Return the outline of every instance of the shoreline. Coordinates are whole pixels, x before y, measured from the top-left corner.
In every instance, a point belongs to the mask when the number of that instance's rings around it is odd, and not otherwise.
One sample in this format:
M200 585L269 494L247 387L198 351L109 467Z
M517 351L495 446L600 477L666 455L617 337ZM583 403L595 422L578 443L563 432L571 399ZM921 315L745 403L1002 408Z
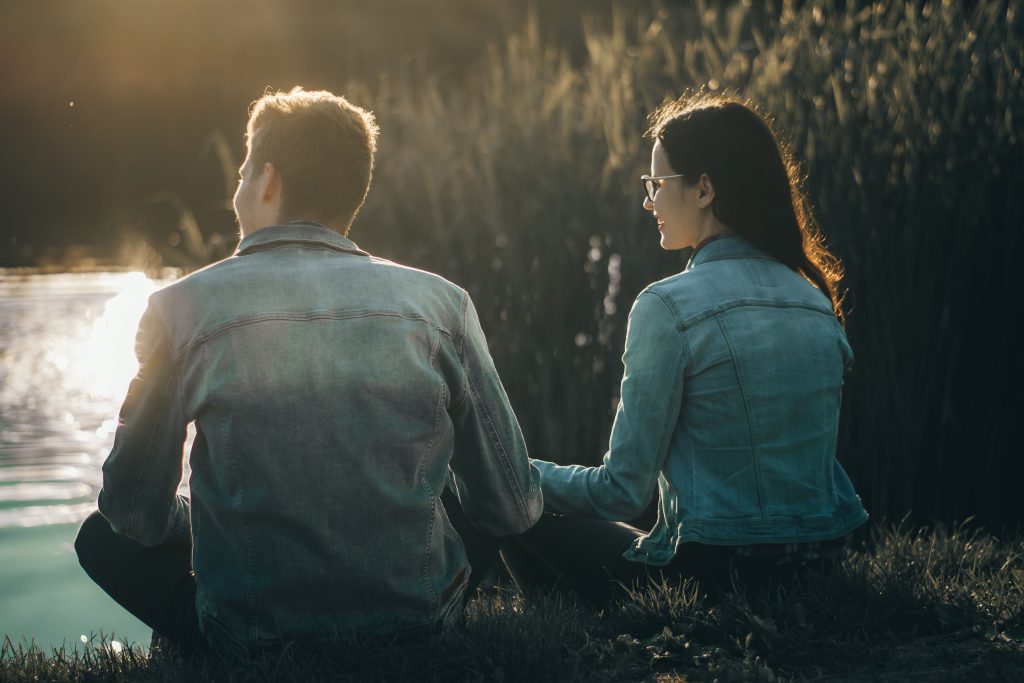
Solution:
M110 273L141 273L152 279L161 280L176 279L182 276L184 272L182 268L162 267L155 269L117 264L87 263L83 265L73 265L19 266L8 267L0 266L0 278L8 278L15 279L46 275L80 275Z

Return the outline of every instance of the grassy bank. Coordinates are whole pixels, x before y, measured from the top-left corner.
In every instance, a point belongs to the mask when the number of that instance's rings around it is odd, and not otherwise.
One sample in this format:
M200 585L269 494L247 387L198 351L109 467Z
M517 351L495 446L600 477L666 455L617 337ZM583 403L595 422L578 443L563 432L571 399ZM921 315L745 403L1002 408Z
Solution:
M366 643L318 652L291 650L238 665L214 660L187 661L174 656L151 657L141 649L120 651L99 644L49 653L4 643L0 660L0 681L366 681L713 681L837 680L852 681L999 681L1024 680L1024 538L1000 539L966 527L919 529L900 525L874 528L847 554L836 578L813 575L799 585L756 592L741 588L712 602L693 585L651 587L599 612L559 594L521 597L507 592L471 602L467 631L403 646Z

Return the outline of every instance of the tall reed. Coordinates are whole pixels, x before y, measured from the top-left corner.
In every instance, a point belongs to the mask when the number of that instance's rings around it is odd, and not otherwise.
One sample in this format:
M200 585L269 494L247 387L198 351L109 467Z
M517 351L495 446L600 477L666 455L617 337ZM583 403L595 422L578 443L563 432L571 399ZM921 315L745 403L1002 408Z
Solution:
M354 83L348 92L375 107L384 131L375 186L352 237L377 253L440 272L466 287L475 298L496 362L534 454L566 462L598 463L607 439L621 371L620 358L629 304L643 285L683 268L685 255L659 253L654 223L641 209L640 175L650 164L644 117L661 101L695 88L731 91L750 98L771 114L803 165L819 223L848 270L849 334L858 362L847 383L839 453L873 514L899 517L907 510L949 520L971 514L991 523L1024 521L1022 509L1009 503L1019 447L1011 428L1021 362L1008 329L1020 309L1014 293L1024 217L1022 152L1024 1L981 2L966 10L957 2L840 3L821 0L768 7L755 3L707 1L646 15L615 11L610 20L584 19L585 53L571 56L532 21L489 56L465 82L425 72L388 81L373 91Z

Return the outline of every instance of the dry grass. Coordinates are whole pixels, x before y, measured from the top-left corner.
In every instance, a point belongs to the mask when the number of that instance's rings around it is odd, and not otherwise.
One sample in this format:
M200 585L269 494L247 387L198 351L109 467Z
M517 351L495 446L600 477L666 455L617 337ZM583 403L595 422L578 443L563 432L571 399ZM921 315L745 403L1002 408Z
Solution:
M759 681L794 680L893 681L1009 681L1024 678L1024 538L1000 539L965 526L914 529L905 524L876 528L846 556L836 577L812 575L800 584L755 591L741 587L711 602L695 585L654 585L598 612L559 594L522 596L504 591L471 602L466 631L402 646L372 641L317 651L292 649L239 664L209 658L186 661L173 655L151 658L142 648L115 653L107 641L71 651L42 652L5 643L0 654L0 680L7 681L449 681Z

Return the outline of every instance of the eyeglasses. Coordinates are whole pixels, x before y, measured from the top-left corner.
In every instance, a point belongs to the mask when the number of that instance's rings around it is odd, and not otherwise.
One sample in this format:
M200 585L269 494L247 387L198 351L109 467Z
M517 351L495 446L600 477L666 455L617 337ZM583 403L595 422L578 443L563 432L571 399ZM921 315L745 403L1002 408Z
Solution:
M645 175L641 176L641 180L644 185L648 199L653 203L659 186L656 181L677 178L685 178L685 176L681 174L676 175L654 176Z

